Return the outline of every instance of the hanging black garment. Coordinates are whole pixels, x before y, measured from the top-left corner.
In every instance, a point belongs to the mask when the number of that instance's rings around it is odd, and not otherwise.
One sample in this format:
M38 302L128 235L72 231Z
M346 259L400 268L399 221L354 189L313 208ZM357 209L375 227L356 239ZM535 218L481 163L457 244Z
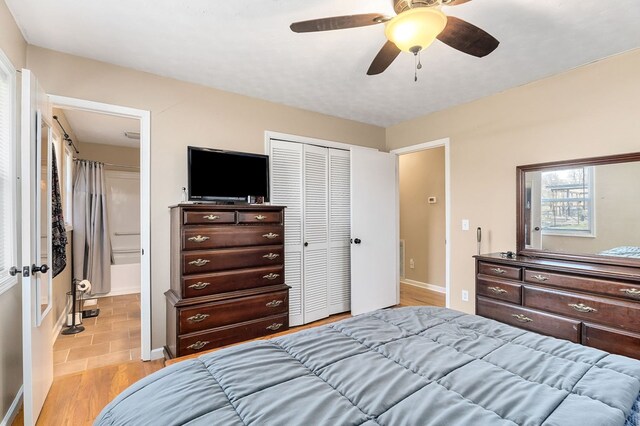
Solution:
M63 271L66 266L66 252L67 238L63 214L61 197L56 157L55 146L52 146L52 180L51 184L52 208L52 272L54 277Z

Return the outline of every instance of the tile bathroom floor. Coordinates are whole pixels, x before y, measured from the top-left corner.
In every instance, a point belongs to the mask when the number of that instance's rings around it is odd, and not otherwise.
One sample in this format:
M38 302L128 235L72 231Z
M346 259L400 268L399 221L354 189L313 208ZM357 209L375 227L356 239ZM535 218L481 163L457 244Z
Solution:
M74 335L59 335L54 344L54 376L57 377L99 367L140 359L140 294L130 294L121 296L103 297L98 299L99 316L94 318L87 318L83 320L84 331Z

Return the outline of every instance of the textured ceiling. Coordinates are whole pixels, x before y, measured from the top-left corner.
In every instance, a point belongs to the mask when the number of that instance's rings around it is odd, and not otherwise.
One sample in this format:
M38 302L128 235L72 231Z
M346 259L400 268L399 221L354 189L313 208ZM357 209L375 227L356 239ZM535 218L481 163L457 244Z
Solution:
M71 127L76 137L80 143L93 143L139 148L139 140L135 140L125 137L124 132L140 132L139 120L121 117L78 110L74 110L66 109L64 114Z
M422 54L422 69L417 83L413 82L414 58L405 52L380 76L366 76L367 67L385 41L383 25L313 34L294 34L287 28L291 22L335 15L375 12L393 14L392 0L214 0L122 0L100 1L72 0L5 0L27 40L31 44L297 107L386 127L415 117L480 98L640 46L640 0L605 1L599 0L475 0L459 6L442 8L446 13L466 20L486 30L500 40L501 44L495 52L483 59L467 56L437 41Z

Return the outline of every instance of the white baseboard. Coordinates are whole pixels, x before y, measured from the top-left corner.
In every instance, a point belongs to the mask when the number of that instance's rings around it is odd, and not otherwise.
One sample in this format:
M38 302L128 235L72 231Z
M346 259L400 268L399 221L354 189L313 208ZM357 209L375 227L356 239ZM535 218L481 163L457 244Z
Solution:
M23 386L21 386L17 394L7 412L3 419L0 422L0 426L11 426L19 411L22 405L23 395Z
M444 294L446 294L446 288L441 286L425 283L414 280L403 278L402 280L401 278L401 283L418 287Z
M151 349L150 360L155 360L164 358L164 348Z

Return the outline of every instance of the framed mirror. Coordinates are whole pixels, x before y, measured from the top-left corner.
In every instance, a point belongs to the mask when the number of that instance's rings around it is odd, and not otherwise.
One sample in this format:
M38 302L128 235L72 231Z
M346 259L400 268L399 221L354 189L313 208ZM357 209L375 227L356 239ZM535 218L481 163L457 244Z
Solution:
M521 255L640 267L640 152L618 155L521 166L517 167L517 252Z

